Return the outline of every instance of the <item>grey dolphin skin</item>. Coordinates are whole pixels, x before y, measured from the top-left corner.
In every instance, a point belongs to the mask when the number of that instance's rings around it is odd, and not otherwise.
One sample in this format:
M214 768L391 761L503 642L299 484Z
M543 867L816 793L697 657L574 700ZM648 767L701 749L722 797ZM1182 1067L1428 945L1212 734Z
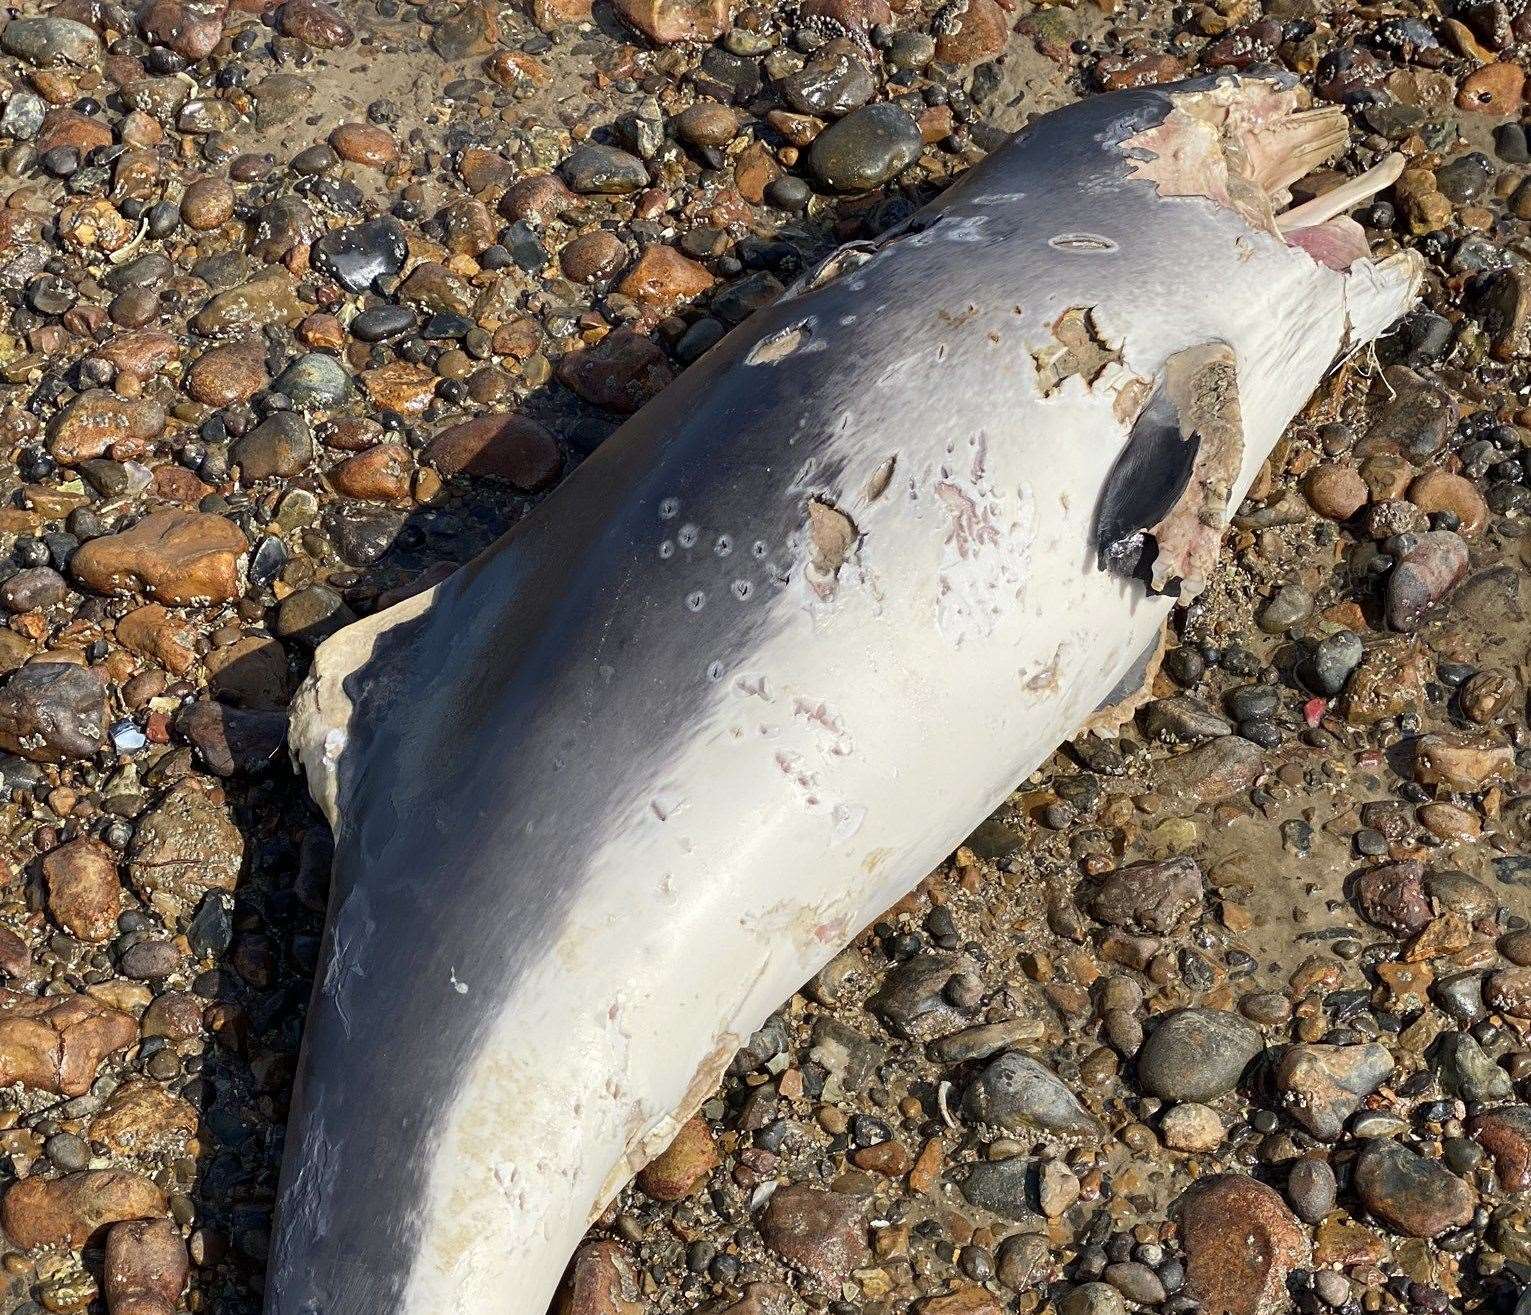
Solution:
M735 1051L771 1010L939 862L1131 673L1175 606L1205 585L1223 526L1284 428L1334 362L1377 337L1411 304L1421 275L1411 254L1374 260L1345 210L1392 180L1395 163L1285 215L1291 183L1344 148L1345 119L1281 80L1227 77L1098 97L1041 117L888 239L847 249L731 334L609 440L503 541L439 585L326 641L297 703L292 744L337 835L329 918L294 1097L266 1303L269 1315L540 1315L588 1223L706 1098Z

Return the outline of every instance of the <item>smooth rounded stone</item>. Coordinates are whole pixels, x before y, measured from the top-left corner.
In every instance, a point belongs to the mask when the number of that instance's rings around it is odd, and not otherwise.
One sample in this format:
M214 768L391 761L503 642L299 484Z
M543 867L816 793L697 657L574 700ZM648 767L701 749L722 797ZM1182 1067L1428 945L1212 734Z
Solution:
M1361 476L1352 466L1325 462L1311 470L1303 481L1303 493L1313 510L1327 519L1339 522L1348 520L1365 505L1369 497L1369 490Z
M1275 1190L1247 1176L1229 1173L1201 1179L1182 1194L1173 1206L1185 1254L1186 1290L1206 1311L1232 1315L1273 1315L1287 1304L1287 1275L1309 1257L1309 1242L1306 1233Z
M288 397L298 406L326 409L340 405L351 393L351 380L343 366L334 357L312 351L299 357L284 369L272 388Z
M1311 614L1314 604L1312 592L1298 583L1289 583L1280 587L1259 613L1258 622L1259 628L1269 634L1280 634L1299 624Z
M1427 514L1448 513L1456 518L1461 534L1470 538L1480 533L1488 524L1489 510L1483 495L1472 481L1461 475L1438 468L1433 468L1420 474L1409 484L1407 500Z
M1498 948L1501 955L1514 965L1522 967L1531 967L1531 928L1508 933L1499 939Z
M759 1233L766 1247L821 1288L835 1289L870 1258L863 1203L855 1197L803 1184L789 1184L773 1193L759 1221Z
M1024 1156L998 1161L982 1161L972 1165L960 1183L960 1191L970 1205L1016 1223L1036 1219L1038 1210L1036 1165Z
M124 975L134 980L152 980L168 977L179 969L183 958L172 941L157 939L138 942L123 953L119 960L119 966Z
M1099 1135L1099 1125L1093 1116L1055 1073L1033 1057L1012 1050L991 1061L970 1083L963 1097L963 1114L972 1122L999 1127L1013 1134L1041 1133L1064 1137Z
M291 594L278 605L275 626L276 633L283 638L293 638L313 647L355 619L354 614L339 593L327 585L312 585Z
M813 173L826 187L838 192L866 191L891 180L917 160L923 149L923 139L917 123L904 109L890 103L878 103L858 108L817 135L809 151L809 164Z
M388 130L375 124L348 122L337 125L326 140L340 159L374 168L384 168L398 157L398 148Z
M426 450L426 459L447 478L464 474L505 480L522 492L533 492L546 487L557 477L562 464L562 453L556 441L544 427L525 415L480 416L452 425L437 434Z
M219 178L200 178L189 184L181 198L180 211L182 221L191 229L200 231L218 228L233 216L235 205L235 193L227 180Z
M1469 204L1483 195L1489 188L1492 178L1490 162L1479 152L1471 152L1443 165L1434 172L1438 190L1449 199L1460 205Z
M1109 1263L1103 1274L1104 1280L1119 1291L1127 1300L1136 1304L1154 1306L1165 1300L1167 1295L1163 1282L1151 1267L1136 1261Z
M0 690L0 748L35 762L58 762L68 758L88 758L105 746L107 709L105 686L98 671L72 663L38 661L25 664L13 673Z
M348 331L360 341L371 343L381 342L412 330L417 322L415 314L409 307L388 304L367 309L357 314L347 325Z
M1314 647L1301 669L1302 679L1314 692L1327 697L1336 697L1342 692L1351 673L1360 663L1364 654L1364 643L1360 636L1349 630L1341 630L1320 640Z
M828 48L781 82L781 90L784 98L793 109L803 114L838 118L867 103L876 91L877 81L858 54L840 43L835 43L839 48Z
M1173 1106L1163 1117L1161 1124L1161 1138L1168 1149L1190 1153L1208 1153L1220 1146L1226 1133L1220 1115L1208 1106L1191 1101Z
M252 481L296 475L312 460L314 449L311 430L307 420L297 412L277 411L230 446L229 460L239 467L244 479Z
M401 443L383 443L348 458L329 470L326 475L332 487L343 496L382 501L400 501L410 498L411 479L414 468L409 448Z
M1435 1064L1444 1091L1461 1099L1471 1105L1480 1105L1510 1099L1514 1094L1514 1085L1508 1073L1493 1061L1470 1033L1455 1033L1442 1038L1436 1053Z
M769 204L780 209L794 212L804 209L812 198L812 189L805 180L791 175L782 175L767 185L764 194L764 200Z
M51 567L35 567L22 570L6 579L0 586L0 606L13 613L21 613L48 608L62 601L68 593L68 586L62 575Z
M1165 1100L1208 1102L1235 1089L1246 1067L1263 1048L1261 1036L1253 1026L1234 1013L1191 1006L1166 1015L1145 1042L1137 1061L1137 1077L1144 1090Z
M1360 1045L1299 1044L1286 1048L1275 1066L1272 1079L1284 1106L1294 1119L1320 1140L1335 1141L1343 1134L1345 1121L1360 1108L1362 1100L1373 1092L1392 1074L1395 1062L1387 1047L1374 1042Z
M653 1200L667 1202L683 1200L697 1191L720 1160L710 1129L704 1119L697 1117L682 1125L669 1147L647 1165L638 1175L636 1181L640 1190Z
M649 169L640 158L617 147L597 144L586 144L578 149L563 162L560 169L563 179L574 192L583 195L620 195L638 191L650 185Z
M50 15L12 18L0 33L0 45L7 53L38 67L53 67L63 64L86 66L93 64L100 58L102 49L99 37L88 25L74 20Z
M184 387L190 397L211 407L224 407L246 401L267 385L268 380L264 344L259 340L251 339L211 347L193 362L185 377Z
M1327 1161L1310 1158L1297 1160L1289 1173L1286 1194L1296 1215L1306 1223L1315 1224L1324 1219L1335 1207L1338 1193L1337 1181L1333 1170Z
M1524 164L1531 163L1531 147L1529 147L1524 126L1518 123L1504 123L1495 128L1494 133L1495 153L1502 162L1513 164Z
M886 53L887 60L896 69L903 71L917 71L927 66L935 58L936 44L935 39L925 32L905 30L895 33Z
M692 145L716 147L724 146L737 136L740 126L740 116L733 108L714 102L700 102L684 109L673 121L676 136L682 141Z
M390 217L380 217L328 232L312 244L310 258L315 268L352 293L368 291L378 278L396 275L401 271L408 256L407 239L400 225Z
M1419 535L1415 546L1403 556L1388 577L1386 586L1385 609L1388 624L1394 630L1407 632L1416 628L1426 612L1444 597L1466 573L1469 563L1467 544L1453 531L1429 531Z
M1125 1315L1126 1307L1122 1294L1110 1284L1092 1281L1071 1288L1058 1300L1057 1307L1058 1315Z
M609 231L598 229L575 238L559 251L559 263L566 277L576 282L587 282L613 277L627 261L627 250L618 237Z
M44 1153L52 1163L65 1173L74 1172L88 1168L92 1157L91 1146L82 1138L67 1131L51 1135L44 1144Z

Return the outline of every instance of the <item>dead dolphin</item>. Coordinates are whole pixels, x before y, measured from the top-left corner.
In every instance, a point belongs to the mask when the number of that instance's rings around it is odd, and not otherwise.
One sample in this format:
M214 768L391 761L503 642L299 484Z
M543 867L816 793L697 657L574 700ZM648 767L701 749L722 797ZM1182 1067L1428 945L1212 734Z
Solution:
M1102 96L1041 117L888 239L847 249L734 332L587 460L548 501L487 553L429 591L350 627L322 645L296 709L292 744L337 835L329 920L294 1097L266 1304L269 1315L534 1315L545 1308L586 1225L710 1092L738 1046L784 998L940 861L1113 690L1156 639L1171 608L1206 581L1226 519L1290 420L1337 358L1373 340L1413 301L1420 269L1410 254L1374 261L1345 209L1389 181L1397 166L1282 217L1291 184L1344 146L1341 110L1300 108L1300 91L1277 80L1230 77Z

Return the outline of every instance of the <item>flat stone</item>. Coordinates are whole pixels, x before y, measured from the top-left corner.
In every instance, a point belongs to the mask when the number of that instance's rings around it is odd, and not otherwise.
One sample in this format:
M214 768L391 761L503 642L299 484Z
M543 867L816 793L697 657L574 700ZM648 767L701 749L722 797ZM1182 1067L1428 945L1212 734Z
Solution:
M172 920L187 918L208 890L233 891L237 886L244 853L244 838L229 816L226 806L200 780L188 779L175 785L138 823L128 855L129 880L137 892L161 915Z
M67 1097L77 1097L89 1089L104 1058L133 1044L139 1030L131 1016L85 995L68 994L36 997L8 989L0 989L0 1086L16 1083Z
M1307 1262L1310 1247L1306 1233L1274 1190L1251 1178L1236 1174L1222 1174L1199 1180L1174 1203L1185 1253L1186 1287L1206 1315L1272 1315L1287 1305L1286 1279L1291 1270Z
M0 1223L13 1243L24 1249L50 1245L83 1246L105 1226L121 1221L162 1214L166 1207L164 1193L148 1178L125 1170L101 1169L71 1174L59 1179L27 1178L9 1187L0 1206Z
M824 1288L834 1290L869 1259L863 1203L857 1198L803 1184L791 1184L777 1189L768 1202L759 1222L760 1235L767 1248L796 1270Z
M74 553L69 562L70 575L85 587L102 594L144 593L159 602L171 605L226 602L240 595L239 564L248 547L242 532L230 521L214 514L175 510L151 513L126 530L89 541Z
M553 436L532 418L515 414L482 416L453 424L436 435L425 452L427 460L444 476L471 475L505 480L521 492L537 492L555 481L562 466L562 452Z
M89 943L98 943L110 940L117 935L117 920L122 910L122 891L114 855L106 845L91 837L80 837L48 852L43 857L41 865L47 888L48 909L55 921L77 939Z
M1368 1210L1390 1230L1419 1238L1430 1238L1466 1224L1472 1219L1476 1199L1469 1186L1442 1165L1395 1142L1380 1137L1367 1142L1354 1170L1354 1188Z

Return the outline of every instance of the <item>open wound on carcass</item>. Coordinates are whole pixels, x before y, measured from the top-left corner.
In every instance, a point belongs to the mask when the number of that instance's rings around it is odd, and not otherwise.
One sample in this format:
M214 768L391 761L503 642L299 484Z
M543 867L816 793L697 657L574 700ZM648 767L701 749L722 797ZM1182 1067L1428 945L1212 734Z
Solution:
M1235 358L1230 347L1216 342L1186 349L1167 360L1162 384L1141 413L1103 489L1096 518L1095 544L1100 568L1123 577L1141 579L1153 593L1176 593L1186 603L1205 589L1228 517L1231 492L1244 458Z
M1087 386L1095 384L1110 365L1122 362L1120 345L1110 346L1098 325L1092 307L1072 307L1065 311L1052 326L1053 342L1033 353L1037 374L1038 389L1043 397L1052 396L1070 377L1079 376Z

